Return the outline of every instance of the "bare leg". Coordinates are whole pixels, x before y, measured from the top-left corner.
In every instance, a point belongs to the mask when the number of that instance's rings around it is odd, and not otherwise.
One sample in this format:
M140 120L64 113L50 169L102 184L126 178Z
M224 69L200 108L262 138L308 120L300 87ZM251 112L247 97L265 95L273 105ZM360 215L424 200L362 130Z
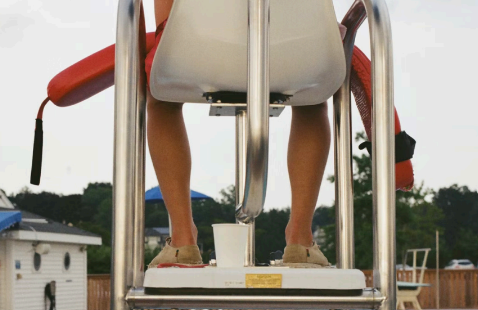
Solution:
M175 247L180 247L186 245L195 245L197 241L197 230L192 217L190 193L191 156L187 134L182 113L182 103L173 103L161 102L155 99L148 93L148 100L147 104L148 120L147 128L148 142L150 153L154 167L167 209L171 218L172 226L172 240L171 245Z
M286 242L288 245L293 244L299 244L305 246L310 246L313 240L311 227L313 215L316 205L319 191L327 160L330 144L330 127L327 112L327 103L323 103L318 105L308 106L292 107L292 120L288 151L288 166L292 195L291 215L286 230Z

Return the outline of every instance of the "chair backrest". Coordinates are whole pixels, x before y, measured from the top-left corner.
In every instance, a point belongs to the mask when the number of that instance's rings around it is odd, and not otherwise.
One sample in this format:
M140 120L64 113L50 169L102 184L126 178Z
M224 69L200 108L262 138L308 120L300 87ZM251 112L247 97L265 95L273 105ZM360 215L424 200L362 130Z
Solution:
M403 262L403 267L405 267L407 261L408 253L412 253L413 257L412 270L412 283L421 284L423 284L423 281L426 268L426 264L428 256L428 252L429 253L431 249L427 248L425 249L408 249L405 255ZM423 252L423 259L421 265L422 266L417 266L417 256L419 252ZM417 295L421 290L421 286L417 286ZM420 274L417 280L417 269L420 269Z
M153 96L160 100L172 102L188 102L207 103L206 99L202 97L204 92L228 91L247 92L247 62L248 0L175 0L172 10L154 58L150 79L150 88ZM345 56L333 6L332 0L272 0L270 4L270 91L293 96L285 104L296 105L307 105L320 103L330 98L343 83L345 76Z

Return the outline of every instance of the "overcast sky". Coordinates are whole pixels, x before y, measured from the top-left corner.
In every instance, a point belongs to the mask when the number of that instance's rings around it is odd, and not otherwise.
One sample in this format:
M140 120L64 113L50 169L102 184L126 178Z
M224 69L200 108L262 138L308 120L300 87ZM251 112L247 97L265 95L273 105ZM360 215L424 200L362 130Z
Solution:
M62 109L48 103L44 113L44 141L42 181L39 187L29 185L35 118L39 106L47 95L46 88L49 80L65 68L115 41L117 0L56 1L50 0L1 0L0 8L0 187L9 194L18 191L25 186L36 192L49 191L64 194L81 193L89 182L111 182L113 173L113 87L75 106ZM469 186L473 190L478 189L478 165L477 82L478 63L477 50L478 28L473 20L478 16L478 0L388 0L392 24L394 45L395 101L403 129L417 140L416 154L413 160L416 182L424 182L426 187L436 189L456 183ZM193 157L191 188L216 198L220 190L234 183L234 119L225 117L217 118L208 116L208 106L187 104L184 111ZM290 109L286 109L279 119L271 119L269 175L266 209L290 206L290 193L286 161L286 154L290 125ZM318 205L330 205L334 198L334 187L324 180ZM147 31L154 31L153 0L145 0ZM369 55L368 27L363 25L356 44ZM335 0L337 19L341 20L353 0ZM149 154L147 160L146 187L150 188L157 185ZM353 105L353 132L363 130L357 110ZM333 174L333 149L332 147L325 176ZM354 143L354 153L360 152Z

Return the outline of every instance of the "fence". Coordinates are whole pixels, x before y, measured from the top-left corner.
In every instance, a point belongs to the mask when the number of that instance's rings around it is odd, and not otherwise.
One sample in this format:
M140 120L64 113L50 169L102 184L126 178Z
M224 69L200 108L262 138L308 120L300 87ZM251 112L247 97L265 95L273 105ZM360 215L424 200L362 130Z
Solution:
M478 270L439 270L440 292L440 309L478 309ZM88 275L88 310L105 310L110 308L110 275ZM430 287L423 287L418 299L423 309L436 309L436 270L430 269L425 271L424 282L433 285ZM372 270L365 270L366 281L367 287L372 287ZM411 271L398 271L398 279L411 279Z
M441 270L439 272L439 284L440 288L439 297L439 303L440 309L478 309L478 270ZM429 269L425 271L423 283L431 284L431 287L423 287L418 298L420 304L423 309L436 309L436 269ZM397 271L397 278L402 281L411 281L412 275L411 271ZM372 287L372 270L365 270L366 281L367 287ZM421 271L417 269L417 277ZM412 305L406 305L407 307Z
M87 289L88 293L87 298L88 306L88 310L110 310L110 277L109 273L104 275L88 275L87 284L88 285Z

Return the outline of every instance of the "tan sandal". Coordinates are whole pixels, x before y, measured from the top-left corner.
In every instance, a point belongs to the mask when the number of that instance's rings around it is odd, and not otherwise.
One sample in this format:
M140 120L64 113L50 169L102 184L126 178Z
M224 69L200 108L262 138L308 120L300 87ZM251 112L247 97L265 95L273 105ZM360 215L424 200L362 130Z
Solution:
M189 265L199 265L203 264L199 249L197 245L190 245L184 246L177 248L170 246L171 238L166 239L166 245L161 251L151 262L148 266L148 268L157 268L158 265L163 264L179 264L188 266Z
M314 242L312 246L308 247L303 246L298 244L287 245L284 250L283 260L283 264L290 267L297 268L318 268L329 267L330 265L327 259L324 255L320 250L318 245Z

